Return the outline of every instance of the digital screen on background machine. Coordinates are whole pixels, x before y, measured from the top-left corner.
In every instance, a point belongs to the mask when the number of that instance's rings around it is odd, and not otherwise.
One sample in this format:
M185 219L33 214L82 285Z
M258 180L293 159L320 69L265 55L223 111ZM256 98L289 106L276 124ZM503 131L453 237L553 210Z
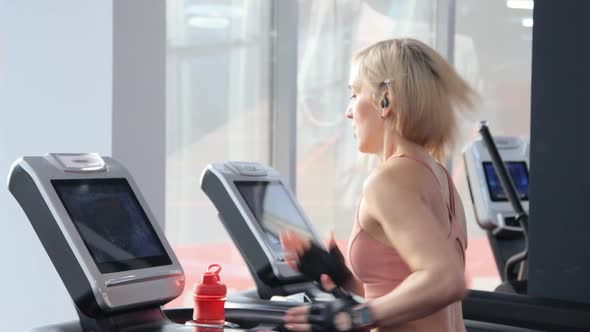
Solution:
M52 184L65 208L101 273L110 273L172 264L159 238L126 179L113 179L51 180Z
M278 235L283 231L289 229L293 230L307 237L312 238L312 234L299 210L292 200L286 189L281 182L277 181L270 182L266 181L236 181L235 185L265 233L266 240L276 254L283 252Z
M527 166L525 162L506 162L505 165L514 185L519 198L524 201L528 200L528 192L529 182ZM500 181L491 162L484 162L483 165L487 184L491 199L491 200L496 202L501 201L508 201L507 195L503 189Z

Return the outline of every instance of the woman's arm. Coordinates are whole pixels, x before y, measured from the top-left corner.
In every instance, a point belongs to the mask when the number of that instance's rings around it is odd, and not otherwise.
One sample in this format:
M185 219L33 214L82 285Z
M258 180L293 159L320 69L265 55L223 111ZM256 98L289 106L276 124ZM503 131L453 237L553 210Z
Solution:
M365 191L366 213L380 224L387 238L413 272L395 290L370 302L369 306L374 320L381 326L396 325L425 317L463 298L466 292L462 258L457 257L454 241L449 241L447 237L450 225L437 219L427 196L415 179L424 179L424 174L422 170L403 163L398 163L380 171L368 181Z

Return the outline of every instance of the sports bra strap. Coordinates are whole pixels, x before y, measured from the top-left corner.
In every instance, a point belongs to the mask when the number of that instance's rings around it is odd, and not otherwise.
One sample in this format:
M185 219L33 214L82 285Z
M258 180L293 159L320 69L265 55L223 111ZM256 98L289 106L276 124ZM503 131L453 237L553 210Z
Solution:
M440 187L441 186L442 186L436 175L436 174L432 168L426 163L416 158L403 154L400 155L391 157L388 159L405 158L410 159L420 164L429 170Z
M449 193L449 202L452 215L455 216L455 198L454 189L452 186L452 179L446 168L445 168L441 166L445 172L447 176L448 187Z

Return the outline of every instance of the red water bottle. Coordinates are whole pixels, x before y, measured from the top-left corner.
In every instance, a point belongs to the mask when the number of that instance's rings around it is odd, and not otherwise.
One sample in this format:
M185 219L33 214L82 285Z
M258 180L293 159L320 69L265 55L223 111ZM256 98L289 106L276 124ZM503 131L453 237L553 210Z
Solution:
M220 281L219 273L221 270L221 266L217 264L213 264L209 266L207 271L202 274L201 282L194 285L193 291L194 307L193 318L194 322L200 324L223 325L225 321L224 310L224 305L226 300L227 292L226 285Z

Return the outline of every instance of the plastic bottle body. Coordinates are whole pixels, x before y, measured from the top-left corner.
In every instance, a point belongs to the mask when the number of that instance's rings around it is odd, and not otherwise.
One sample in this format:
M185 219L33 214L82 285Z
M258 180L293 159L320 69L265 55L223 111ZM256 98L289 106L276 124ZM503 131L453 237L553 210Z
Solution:
M226 299L226 297L221 298L217 296L194 296L195 304L193 315L193 318L196 323L202 324L219 325L223 325L225 321L224 307Z

